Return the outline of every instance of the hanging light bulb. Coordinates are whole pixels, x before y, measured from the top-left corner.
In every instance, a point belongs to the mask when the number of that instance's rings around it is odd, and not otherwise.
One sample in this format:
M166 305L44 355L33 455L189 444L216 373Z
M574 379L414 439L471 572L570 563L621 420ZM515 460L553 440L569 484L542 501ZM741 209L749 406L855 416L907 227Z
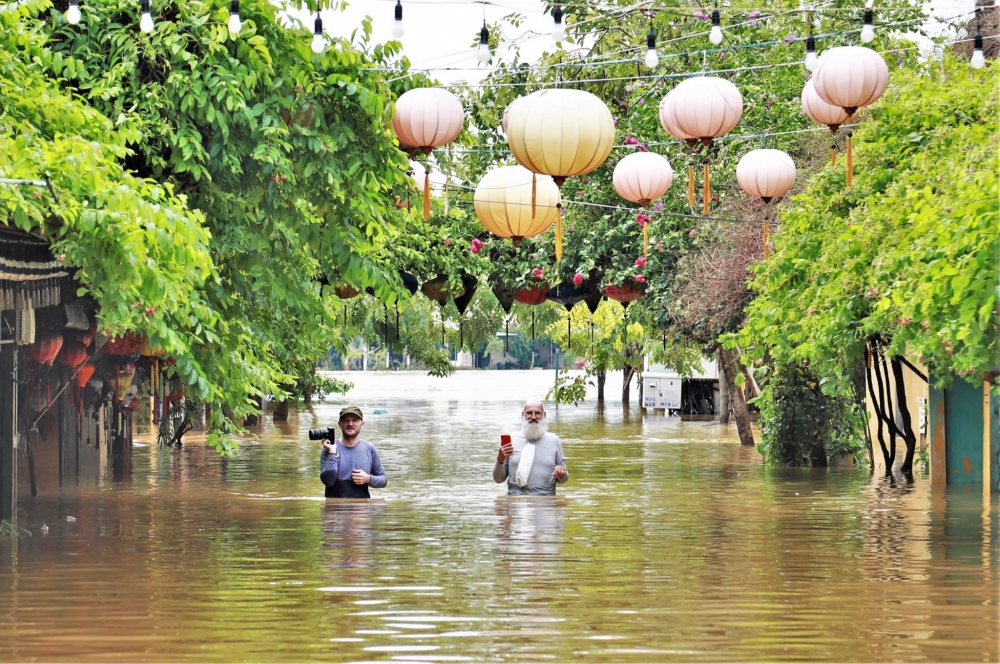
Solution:
M141 15L139 27L141 31L148 34L152 32L154 28L153 20L151 16L150 5L150 0L141 0Z
M314 53L319 54L325 50L326 45L324 36L321 16L319 10L317 13L314 25L314 36L311 42L311 49Z
M68 23L72 25L77 25L81 19L81 13L78 4L78 0L69 0L69 6L66 12L65 17Z
M563 12L560 5L556 5L552 11L554 22L552 33L553 40L558 43L564 40L566 36L565 27L563 23Z
M394 26L392 32L394 38L398 39L402 37L404 33L403 22L402 24L403 12L403 8L400 0L397 0L394 12Z
M969 65L975 69L982 69L985 65L985 61L983 43L983 36L981 32L979 20L980 10L976 9L977 19L977 30L974 36L974 50Z
M651 27L646 39L647 39L647 49L645 57L645 63L648 68L653 69L658 65L658 54L656 48L656 31Z
M806 55L804 65L809 72L814 72L818 64L818 57L816 53L815 39L811 34L807 37L806 44Z
M231 34L238 35L241 30L241 21L239 13L239 0L231 0L230 16L228 24L228 28Z
M480 32L480 42L477 53L477 58L479 62L485 64L489 62L491 58L491 53L489 45L489 31L484 19L483 26Z
M711 18L712 22L712 27L709 34L709 39L712 44L717 45L721 44L723 40L723 33L721 27L719 10L713 10Z
M863 43L869 43L874 40L875 36L873 21L873 10L867 7L864 14L864 25L860 35L860 38Z

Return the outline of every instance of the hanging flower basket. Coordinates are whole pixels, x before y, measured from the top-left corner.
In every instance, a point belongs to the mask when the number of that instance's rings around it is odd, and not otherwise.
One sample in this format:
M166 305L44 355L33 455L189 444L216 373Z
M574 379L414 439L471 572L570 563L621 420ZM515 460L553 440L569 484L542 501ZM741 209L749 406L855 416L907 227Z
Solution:
M581 287L576 287L567 283L562 283L551 290L546 294L546 299L563 305L569 312L579 302L584 301L590 291Z
M415 276L407 272L400 270L399 275L403 285L411 295L415 295L419 288L419 282Z
M499 281L492 282L492 291L506 314L510 313L513 304L518 290L516 287L507 285Z
M428 299L438 302L442 306L450 299L459 297L464 293L464 289L458 292L449 292L449 288L447 275L442 275L421 284L421 290Z
M358 295L359 291L352 286L346 284L335 287L334 291L338 298L343 299L350 299Z
M126 333L125 335L109 338L100 351L106 355L120 355L122 356L139 354L139 340L134 334Z
M604 290L605 295L611 299L615 300L625 305L641 297L642 293L634 284L629 283L618 286L607 285Z
M516 301L526 305L532 306L540 304L546 301L550 287L546 284L542 284L536 287L526 287L518 290L515 296Z
M464 289L462 295L452 298L460 315L464 314L474 295L478 286L478 282L476 278L465 273L461 277Z
M141 356L150 357L162 357L165 353L164 349L152 348L145 337L139 338L138 351Z

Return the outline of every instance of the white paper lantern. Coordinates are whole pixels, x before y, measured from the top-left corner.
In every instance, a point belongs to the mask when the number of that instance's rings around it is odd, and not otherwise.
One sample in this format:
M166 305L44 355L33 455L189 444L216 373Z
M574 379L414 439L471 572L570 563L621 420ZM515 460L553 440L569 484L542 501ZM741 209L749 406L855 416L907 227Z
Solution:
M743 98L737 87L723 78L703 76L685 80L674 88L667 96L672 98L668 107L672 112L672 126L664 125L665 130L676 138L686 140L690 137L698 138L708 145L712 139L727 134L738 125L743 109ZM672 127L680 135L671 132ZM661 113L661 124L664 119Z
M771 149L758 149L746 153L737 164L736 173L737 181L741 189L750 196L760 198L766 202L785 194L790 190L796 179L796 168L790 156L781 150Z
M645 207L653 200L663 196L672 184L673 171L667 159L661 155L650 152L637 152L622 158L615 167L613 175L613 184L618 195L625 199Z
M841 46L826 50L821 57L813 79L818 96L829 104L843 108L849 115L853 115L857 109L872 103L881 97L886 88L889 75L888 67L881 55L871 49L858 46Z
M552 178L547 176L538 176L521 166L515 165L501 167L487 173L477 185L474 196L474 205L478 218L485 228L498 237L511 237L517 245L523 238L535 236L547 230L557 218L560 193ZM533 188L535 201L533 206Z
M464 113L461 103L455 95L441 88L417 88L406 92L396 100L396 114L393 119L393 128L402 145L421 150L426 154L434 148L445 145L455 140L461 131L464 123Z

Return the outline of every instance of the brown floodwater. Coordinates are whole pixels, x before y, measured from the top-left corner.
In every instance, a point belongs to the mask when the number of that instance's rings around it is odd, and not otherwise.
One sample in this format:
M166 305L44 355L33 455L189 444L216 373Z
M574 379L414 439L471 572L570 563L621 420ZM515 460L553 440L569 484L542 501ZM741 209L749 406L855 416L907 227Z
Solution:
M193 440L179 450L137 447L127 480L98 475L19 502L20 537L0 540L0 661L572 661L998 661L1000 657L997 498L984 507L981 490L932 489L928 477L893 482L861 471L764 468L755 450L741 448L732 428L623 411L620 403L563 408L550 415L550 429L562 436L571 476L556 498L507 498L490 477L499 434L514 429L523 397L543 392L551 381L550 372L465 373L441 381L412 374L354 376L359 387L348 397L366 410L365 437L378 445L390 482L372 501L325 501L318 477L319 446L305 438L306 429L333 424L341 402L322 404L279 425L268 423L229 460Z

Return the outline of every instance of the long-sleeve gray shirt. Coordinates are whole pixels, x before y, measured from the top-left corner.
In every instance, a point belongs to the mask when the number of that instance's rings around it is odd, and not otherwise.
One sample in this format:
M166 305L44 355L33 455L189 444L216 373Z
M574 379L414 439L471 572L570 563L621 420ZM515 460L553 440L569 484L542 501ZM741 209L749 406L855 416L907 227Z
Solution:
M340 498L370 498L368 487L381 488L387 486L387 477L376 448L370 442L359 438L353 447L346 446L338 439L334 442L337 454L329 454L324 446L321 451L320 468L320 478L326 487L325 496ZM363 470L372 477L368 485L355 485L351 478L354 469Z
M512 438L514 452L503 464L495 463L493 471L493 478L498 484L506 480L508 485L508 494L535 495L555 495L557 480L551 475L556 466L566 466L560 439L552 433L546 433L542 438L533 443L527 441L523 436L517 435ZM535 454L526 485L522 487L518 486L515 480L522 450L529 444L536 446ZM568 471L566 476L557 482L564 483L568 480Z

